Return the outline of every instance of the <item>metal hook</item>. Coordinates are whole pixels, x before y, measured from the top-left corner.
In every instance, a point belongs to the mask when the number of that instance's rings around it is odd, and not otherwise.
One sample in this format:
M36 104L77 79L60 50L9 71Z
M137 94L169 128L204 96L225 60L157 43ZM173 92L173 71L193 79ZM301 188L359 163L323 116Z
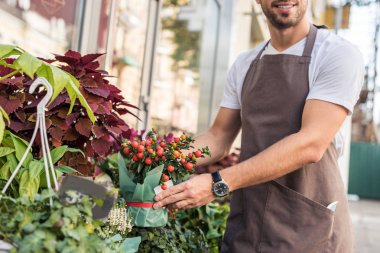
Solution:
M33 93L37 87L41 84L45 86L47 93L39 103L37 106L37 118L35 128L32 137L28 146L26 150L19 163L4 187L2 193L4 194L18 172L26 158L28 153L32 146L36 136L38 129L40 129L41 143L44 161L45 172L48 188L51 189L50 175L49 170L50 168L54 182L55 188L58 192L58 184L50 152L46 130L45 115L45 110L46 106L52 97L53 91L51 84L43 77L39 77L32 83L29 89L29 93ZM52 200L50 197L50 203L52 206Z

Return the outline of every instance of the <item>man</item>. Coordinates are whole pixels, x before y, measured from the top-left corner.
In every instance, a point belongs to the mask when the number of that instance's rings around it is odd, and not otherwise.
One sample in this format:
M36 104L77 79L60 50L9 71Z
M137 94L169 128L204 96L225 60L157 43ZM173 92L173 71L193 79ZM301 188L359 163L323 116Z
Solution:
M266 0L257 0L267 18L271 40L252 50L240 55L230 70L221 107L211 128L204 134L196 138L196 146L209 146L213 158L205 158L200 165L216 161L228 152L237 133L242 129L241 163L212 174L198 175L157 195L155 208L163 207L185 209L207 204L217 196L225 195L228 191L232 192L231 207L222 252L264 252L275 253L337 252L348 253L353 251L353 240L346 196L337 163L343 144L340 128L347 115L351 113L360 93L363 70L363 62L360 53L351 44L326 30L311 26L306 16L307 0L280 1Z

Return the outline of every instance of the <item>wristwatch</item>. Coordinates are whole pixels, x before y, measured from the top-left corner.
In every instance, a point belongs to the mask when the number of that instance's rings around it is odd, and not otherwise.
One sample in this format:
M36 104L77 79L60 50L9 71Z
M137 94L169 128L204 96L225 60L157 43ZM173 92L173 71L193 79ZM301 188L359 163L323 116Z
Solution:
M229 187L227 183L223 180L219 172L220 171L218 171L211 173L211 174L213 182L212 188L213 194L217 197L222 197L226 196L229 192Z

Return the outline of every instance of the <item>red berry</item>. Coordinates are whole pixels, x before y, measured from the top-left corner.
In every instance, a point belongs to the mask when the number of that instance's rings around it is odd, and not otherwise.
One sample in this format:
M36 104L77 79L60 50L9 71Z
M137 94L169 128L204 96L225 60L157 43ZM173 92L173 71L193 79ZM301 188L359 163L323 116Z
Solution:
M127 145L127 143L122 143L122 147L126 147Z
M150 140L146 140L145 144L146 146L150 146L152 143L152 141Z
M186 162L186 160L182 158L180 161L180 163L185 164Z
M149 157L145 159L145 164L149 165L153 164L152 163L151 157L150 159Z
M162 160L166 160L166 157L164 156L162 156Z
M153 159L157 162L159 159L160 158L156 157Z
M180 138L176 137L174 137L174 142L177 143L180 141Z
M188 155L189 158L192 158L193 156L192 152L191 154L190 152Z
M167 185L166 184L162 184L161 187L162 190L166 190L167 189Z
M169 181L169 176L165 174L162 174L162 180L165 182Z
M202 156L202 152L198 150L196 151L195 152L195 156L198 158Z
M161 157L163 155L163 151L162 150L158 150L157 153L157 155Z
M137 148L138 152L143 152L145 149L143 145L139 145Z
M187 171L188 170L192 170L193 168L193 164L191 163L186 163L185 167Z
M125 148L123 151L123 153L127 155L130 154L130 149L129 148Z
M180 156L180 151L179 153L176 149L173 153L173 155L176 159L177 158Z
M140 144L141 145L145 146L146 142L147 141L141 141Z
M165 142L161 142L160 145L163 149L166 145L166 143Z
M170 165L169 165L167 169L169 173L170 172L173 172L175 170L174 166Z
M132 141L131 145L133 148L137 148L139 145L137 141Z
M137 157L140 159L142 159L144 156L144 154L142 153L137 153Z
M137 156L138 155L134 155L132 158L133 161L137 162L139 159Z
M152 154L154 152L153 149L149 148L147 149L148 153Z

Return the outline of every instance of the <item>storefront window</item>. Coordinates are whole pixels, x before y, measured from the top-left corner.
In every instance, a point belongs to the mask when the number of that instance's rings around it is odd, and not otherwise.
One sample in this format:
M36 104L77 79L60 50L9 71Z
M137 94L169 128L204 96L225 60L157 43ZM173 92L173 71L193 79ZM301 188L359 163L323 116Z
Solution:
M0 15L4 23L0 27L0 43L7 44L15 44L36 55L41 56L50 57L52 53L63 53L68 49L77 49L79 38L79 30L81 19L81 9L83 4L83 0L0 0Z

